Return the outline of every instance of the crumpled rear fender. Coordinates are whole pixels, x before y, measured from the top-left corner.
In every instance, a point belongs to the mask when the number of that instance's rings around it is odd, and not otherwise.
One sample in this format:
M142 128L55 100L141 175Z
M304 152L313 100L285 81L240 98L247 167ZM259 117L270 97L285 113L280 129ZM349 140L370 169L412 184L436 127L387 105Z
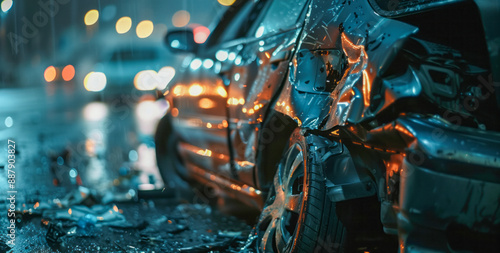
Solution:
M331 1L317 0L312 1L298 48L290 66L289 77L278 99L274 105L274 109L292 118L302 127L308 129L328 129L338 125L344 125L349 122L358 123L375 115L369 109L371 101L371 92L377 88L373 87L378 77L384 73L408 37L417 32L417 28L408 24L377 15L367 1L355 1L349 4L344 1ZM344 69L338 67L343 59L346 63ZM335 69L338 73L330 73Z

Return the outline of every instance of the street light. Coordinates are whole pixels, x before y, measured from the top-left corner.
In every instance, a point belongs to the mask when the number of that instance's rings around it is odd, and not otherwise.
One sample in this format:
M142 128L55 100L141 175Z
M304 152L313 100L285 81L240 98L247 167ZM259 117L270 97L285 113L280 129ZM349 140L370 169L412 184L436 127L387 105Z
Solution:
M116 30L118 34L122 34L127 33L130 29L132 25L132 21L130 17L126 16L122 17L116 22Z
M152 33L154 29L154 26L152 21L148 20L143 20L137 25L136 29L136 33L139 38L145 38L149 37Z
M1 10L5 13L10 10L13 4L13 1L11 0L4 0L3 2L2 0L1 6Z
M98 21L99 16L99 12L97 10L93 9L87 12L84 18L84 21L87 26L90 26L94 24Z
M172 20L172 24L176 27L183 27L187 25L189 23L190 19L190 13L187 11L183 10L179 10L173 15Z

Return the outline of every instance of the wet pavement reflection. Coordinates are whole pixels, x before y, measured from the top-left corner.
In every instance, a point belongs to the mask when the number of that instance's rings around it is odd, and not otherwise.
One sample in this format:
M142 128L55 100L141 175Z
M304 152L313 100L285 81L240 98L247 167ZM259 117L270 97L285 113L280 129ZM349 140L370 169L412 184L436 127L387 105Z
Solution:
M8 196L7 171L7 142L12 139L16 144L15 188L17 192L15 206L16 222L16 243L12 249L5 244L0 245L0 251L27 252L202 252L209 250L224 252L239 252L245 244L252 227L236 217L221 213L189 188L179 189L165 188L156 165L153 135L158 121L166 111L167 105L163 99L157 100L154 93L120 94L104 97L96 93L84 92L70 85L49 84L44 88L4 89L0 92L0 139L4 155L0 155L0 168L4 173L0 173L0 190L2 211L9 209ZM1 215L1 227L7 227L9 223L8 215Z

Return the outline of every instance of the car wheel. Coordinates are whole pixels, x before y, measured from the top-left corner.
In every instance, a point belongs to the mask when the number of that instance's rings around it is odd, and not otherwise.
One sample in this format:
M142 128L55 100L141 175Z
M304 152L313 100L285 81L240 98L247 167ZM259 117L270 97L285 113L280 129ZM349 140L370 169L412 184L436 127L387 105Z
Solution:
M184 176L180 167L181 167L176 148L177 142L177 137L173 134L171 120L170 116L167 115L162 118L158 124L155 134L155 149L158 169L163 180L166 188L175 188L186 185L185 180L183 177Z
M258 234L257 245L259 252L343 252L346 230L336 215L335 204L327 198L324 179L321 163L317 163L310 153L304 137L296 131L290 141L290 145L278 167L274 180L273 186L270 190L268 199L262 212L256 228Z

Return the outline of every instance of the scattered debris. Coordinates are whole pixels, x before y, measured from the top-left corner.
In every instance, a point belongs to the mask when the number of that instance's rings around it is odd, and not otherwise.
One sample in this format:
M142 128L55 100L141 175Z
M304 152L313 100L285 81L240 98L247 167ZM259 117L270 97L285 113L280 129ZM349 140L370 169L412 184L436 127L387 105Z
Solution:
M56 204L60 207L69 207L75 205L79 205L81 204L90 207L94 205L99 203L99 199L96 192L85 187L79 185L78 189L76 189L67 194L65 197L60 200L55 198L54 203Z
M57 243L61 242L61 239L60 238L65 235L63 228L61 223L53 224L55 223L49 223L48 232L47 230L46 238L47 242L53 243Z
M239 240L244 240L248 237L242 236L242 231L229 231L223 230L225 231L220 231L218 232L218 236L224 238L235 238Z
M165 240L158 236L155 237L151 236L141 235L141 238L139 240L140 243L149 244L156 244L163 243Z
M189 229L187 226L183 225L179 225L181 224L177 225L176 225L175 229L171 230L167 230L168 233L173 234L178 234Z
M0 252L7 252L12 249L2 240L1 242L0 240Z

